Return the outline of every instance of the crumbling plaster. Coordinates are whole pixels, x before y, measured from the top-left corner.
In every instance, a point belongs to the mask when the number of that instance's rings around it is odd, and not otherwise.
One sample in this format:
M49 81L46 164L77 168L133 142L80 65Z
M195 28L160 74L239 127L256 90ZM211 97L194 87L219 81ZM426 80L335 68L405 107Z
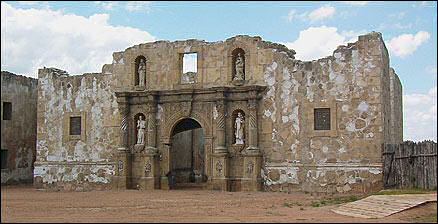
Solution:
M102 184L110 183L111 177L114 173L114 165L112 159L113 154L118 142L118 107L112 85L114 80L111 74L103 75L87 74L80 76L71 76L55 69L45 68L39 70L38 122L37 161L34 176L36 184L51 184L61 182L76 182L87 181L91 183ZM85 138L73 139L69 137L69 115L81 116L85 125Z
M146 90L171 90L189 88L207 88L223 86L234 87L231 83L231 60L229 52L238 47L245 50L246 66L245 85L262 85L268 87L258 108L258 143L263 154L262 175L266 191L287 191L298 190L315 192L335 192L368 191L381 187L381 144L402 135L401 125L391 129L401 120L401 84L395 72L390 73L388 54L380 33L374 32L360 37L357 42L338 47L332 55L318 60L304 62L294 58L295 52L281 45L264 41L260 37L238 36L223 41L210 43L197 40L178 41L174 42L162 41L137 45L113 54L113 64L103 65L102 74L87 74L80 76L69 76L51 69L40 69L39 74L37 166L34 178L44 184L54 184L62 182L74 182L83 188L82 181L107 184L114 172L114 162L112 158L118 144L120 119L114 92L120 90L130 90L134 88L134 60L140 55L146 57ZM64 115L86 111L86 138L76 141L66 141ZM198 52L198 71L196 84L181 84L180 53ZM313 109L317 107L331 108L332 127L330 131L313 131ZM162 121L163 107L159 104L156 119ZM212 117L216 119L219 113L214 105ZM85 178L77 178L82 173ZM100 178L94 177L100 173Z

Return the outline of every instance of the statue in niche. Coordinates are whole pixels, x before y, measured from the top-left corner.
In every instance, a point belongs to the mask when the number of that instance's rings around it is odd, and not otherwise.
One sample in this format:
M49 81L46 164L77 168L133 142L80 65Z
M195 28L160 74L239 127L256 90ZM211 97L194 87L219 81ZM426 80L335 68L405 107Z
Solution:
M138 66L138 72L139 82L139 86L143 87L144 86L145 86L146 67L146 66L145 62L143 58L141 58L139 63Z
M244 118L240 111L239 113L238 111L238 115L235 120L235 136L236 140L235 144L244 144L243 136L244 136L243 130Z
M146 125L146 121L144 120L142 114L141 116L140 114L139 119L137 122L138 133L137 136L137 144L142 145L144 145L144 137Z
M241 53L238 53L237 58L236 56L235 67L236 73L233 80L244 80L244 61L242 55L241 57Z

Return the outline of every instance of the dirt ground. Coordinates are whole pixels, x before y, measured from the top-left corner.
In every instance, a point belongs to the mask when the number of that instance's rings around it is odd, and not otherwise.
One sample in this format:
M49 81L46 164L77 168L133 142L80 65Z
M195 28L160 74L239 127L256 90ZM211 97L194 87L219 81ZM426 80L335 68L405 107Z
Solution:
M49 192L35 189L30 186L1 186L1 222L417 222L426 221L421 217L432 217L436 223L437 203L430 203L381 219L367 219L355 218L339 215L331 211L336 205L313 207L310 203L322 199L303 193L295 193L291 194L267 192L229 192L190 190L178 190L166 191L162 190L146 191L129 190L121 191L64 192Z

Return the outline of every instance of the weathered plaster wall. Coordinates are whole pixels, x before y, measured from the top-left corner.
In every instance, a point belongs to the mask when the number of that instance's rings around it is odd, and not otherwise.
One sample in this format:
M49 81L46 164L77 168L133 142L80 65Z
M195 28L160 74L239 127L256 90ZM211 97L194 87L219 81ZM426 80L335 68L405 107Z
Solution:
M360 36L358 42L338 47L332 56L309 62L304 62L294 59L294 52L281 45L264 41L258 37L238 36L219 42L209 43L197 40L178 41L174 42L162 41L137 45L113 54L113 63L102 67L102 74L88 74L80 76L69 76L53 69L43 69L39 72L38 126L37 166L35 170L35 181L44 185L62 186L66 189L89 188L100 186L106 187L114 173L114 167L111 159L119 143L119 129L120 119L114 92L122 90L134 91L135 59L139 56L146 57L146 90L168 90L227 86L232 87L232 51L238 47L245 51L245 85L262 85L268 87L258 108L258 142L263 154L262 176L266 190L275 191L349 192L368 191L381 187L382 170L381 163L381 143L399 140L401 135L401 86L397 76L390 70L387 50L379 32ZM181 54L190 52L198 52L198 75L194 84L181 84ZM83 114L86 118L86 134L79 140L72 140L64 133L67 129L66 118L70 114ZM331 108L331 131L313 131L314 108ZM232 145L231 113L227 112L226 146ZM157 114L158 129L162 130L161 117L167 114L159 110ZM229 176L240 177L240 173L232 169ZM216 119L217 111L213 110L212 114L207 116ZM228 107L237 108L241 106L231 103ZM235 167L241 162L231 160Z
M332 56L309 62L293 60L285 55L274 53L270 64L265 65L264 79L269 88L263 107L261 141L265 156L265 165L263 172L266 190L283 191L300 190L304 191L329 192L369 191L381 187L381 144L389 138L389 120L383 121L390 116L389 97L389 88L388 55L380 34L372 33L361 37L358 42L339 47ZM330 131L313 131L313 109L317 107L331 108L332 126Z
M38 187L54 187L69 190L80 190L110 188L111 178L114 174L114 165L112 161L112 157L118 142L119 129L118 110L116 99L113 88L113 76L109 74L87 74L79 76L70 76L63 71L55 69L45 68L39 70L38 101L38 126L37 149L37 159L34 172L34 184ZM75 138L69 135L69 116L82 116L84 126L80 138Z
M1 74L1 105L3 106L3 102L12 102L12 115L11 120L3 120L3 108L1 116L1 149L8 149L7 168L1 170L1 184L32 182L33 163L35 159L36 133L36 113L37 99L37 80L32 78L22 76L2 71Z

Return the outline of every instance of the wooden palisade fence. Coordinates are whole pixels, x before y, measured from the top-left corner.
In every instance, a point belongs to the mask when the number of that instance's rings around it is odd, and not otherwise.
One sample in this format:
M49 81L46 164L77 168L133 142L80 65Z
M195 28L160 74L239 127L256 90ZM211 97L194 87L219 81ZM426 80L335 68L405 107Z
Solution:
M383 144L383 183L385 188L410 188L433 189L437 189L437 143L430 141L425 141L417 143L406 141L400 144Z

